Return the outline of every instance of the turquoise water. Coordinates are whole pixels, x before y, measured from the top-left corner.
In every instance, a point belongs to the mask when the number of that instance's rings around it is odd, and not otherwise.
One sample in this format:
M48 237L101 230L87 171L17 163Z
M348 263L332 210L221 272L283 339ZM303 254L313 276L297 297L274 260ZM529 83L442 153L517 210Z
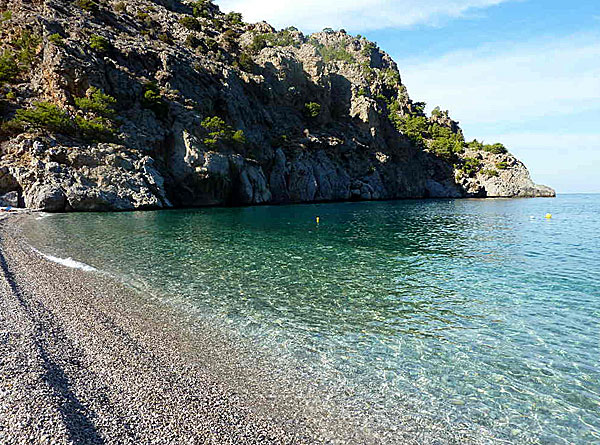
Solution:
M449 424L468 424L506 443L600 443L600 195L564 195L554 199L409 201L189 210L141 213L56 215L30 222L28 229L32 244L47 254L75 259L160 292L167 301L184 303L260 348L345 391L380 417L410 407L428 418L443 417Z

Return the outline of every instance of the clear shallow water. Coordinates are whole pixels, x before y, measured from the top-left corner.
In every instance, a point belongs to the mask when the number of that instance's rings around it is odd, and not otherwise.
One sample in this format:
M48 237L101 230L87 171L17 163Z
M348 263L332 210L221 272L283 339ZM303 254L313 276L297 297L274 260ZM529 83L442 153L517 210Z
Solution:
M429 418L442 417L451 423L462 423L486 430L497 439L514 443L600 443L600 195L564 195L555 199L410 201L195 210L139 213L57 215L31 222L27 230L33 245L48 255L77 260L157 290L167 301L184 303L260 348L328 384L344 388L344 393L393 424L395 410L410 408ZM548 211L554 215L550 221L543 218Z

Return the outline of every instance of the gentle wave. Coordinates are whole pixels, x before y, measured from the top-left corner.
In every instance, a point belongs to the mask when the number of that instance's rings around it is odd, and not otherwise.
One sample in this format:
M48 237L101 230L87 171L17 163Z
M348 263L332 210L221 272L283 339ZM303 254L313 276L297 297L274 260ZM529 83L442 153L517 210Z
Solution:
M57 263L69 268L79 269L88 272L94 272L98 270L91 266L81 262L75 260L71 258L61 258L46 254L40 251L35 248L30 246L33 251L48 260L52 262Z
M53 216L55 214L47 213L43 213L39 215L41 216L36 217L36 220L42 220L49 217Z

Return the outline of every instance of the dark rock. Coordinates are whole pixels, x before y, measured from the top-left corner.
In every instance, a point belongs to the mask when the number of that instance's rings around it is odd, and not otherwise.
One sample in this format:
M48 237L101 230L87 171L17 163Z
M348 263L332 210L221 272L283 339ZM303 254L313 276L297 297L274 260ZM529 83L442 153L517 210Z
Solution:
M32 185L29 189L24 191L24 196L25 204L27 208L52 212L59 212L64 211L67 203L66 197L64 191L56 185L51 183L45 183L41 184L37 183Z
M6 206L18 207L19 205L19 194L17 191L13 191L0 196L0 206L1 206L8 207Z

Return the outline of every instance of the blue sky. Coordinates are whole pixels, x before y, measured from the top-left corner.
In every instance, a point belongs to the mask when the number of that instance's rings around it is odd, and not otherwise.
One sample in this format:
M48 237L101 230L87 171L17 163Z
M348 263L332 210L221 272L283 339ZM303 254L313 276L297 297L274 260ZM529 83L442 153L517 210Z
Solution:
M412 98L427 102L430 109L438 105L459 120L467 138L503 143L528 166L535 181L552 186L560 193L583 192L600 192L600 0L425 0L305 0L301 2L287 2L272 0L220 0L221 9L241 11L248 21L266 20L278 28L294 25L306 33L317 31L325 27L342 28L353 34L361 34L376 42L397 61L405 84Z

